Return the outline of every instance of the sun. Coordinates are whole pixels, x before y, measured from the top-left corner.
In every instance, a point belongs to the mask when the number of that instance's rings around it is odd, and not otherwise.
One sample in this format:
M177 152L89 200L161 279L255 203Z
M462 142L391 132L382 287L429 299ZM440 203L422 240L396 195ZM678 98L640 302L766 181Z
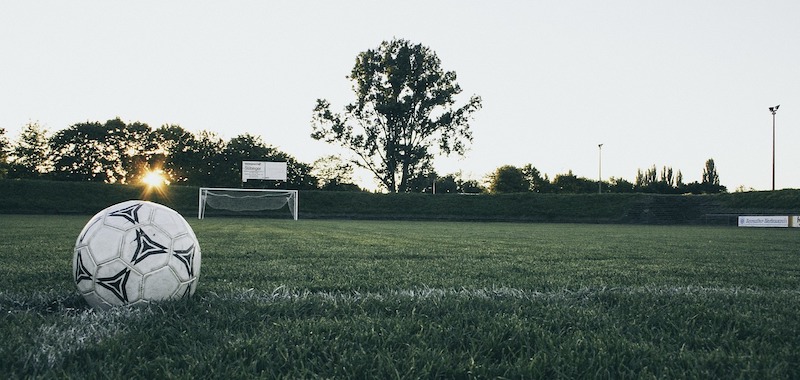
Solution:
M149 187L154 188L160 188L168 183L163 174L163 171L159 170L155 170L153 171L149 171L144 174L141 179L141 182Z

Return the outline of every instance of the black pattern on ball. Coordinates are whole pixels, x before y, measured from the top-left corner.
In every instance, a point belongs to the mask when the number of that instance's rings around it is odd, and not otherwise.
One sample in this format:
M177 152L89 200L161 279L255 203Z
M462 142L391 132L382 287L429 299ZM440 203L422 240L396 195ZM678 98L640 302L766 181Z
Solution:
M131 260L132 264L137 264L149 256L156 254L163 254L167 253L167 248L151 239L141 228L136 230L136 236L135 240L136 244L136 250Z
M79 251L77 257L77 261L75 277L77 284L83 280L91 280L92 278L90 272L86 268L83 263L82 251Z
M193 243L190 247L185 250L174 250L173 256L175 257L183 263L186 269L189 276L194 277L193 266L195 247Z
M142 205L141 203L133 205L117 210L113 211L108 214L110 216L122 217L126 219L133 224L139 224L138 212Z
M109 290L118 298L123 302L128 302L128 297L126 289L126 285L130 274L130 269L125 268L113 276L109 277L99 278L97 280L97 284Z

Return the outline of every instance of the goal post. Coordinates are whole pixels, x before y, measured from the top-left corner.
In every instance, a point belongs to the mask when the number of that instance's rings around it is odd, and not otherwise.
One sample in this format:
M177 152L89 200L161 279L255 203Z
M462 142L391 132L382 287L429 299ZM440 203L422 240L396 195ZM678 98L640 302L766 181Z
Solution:
M235 211L235 212L250 211L278 210L284 207L288 208L294 220L298 220L298 190L263 189L241 188L208 188L203 187L199 188L198 219L203 219L205 216L205 211L207 206L213 209Z

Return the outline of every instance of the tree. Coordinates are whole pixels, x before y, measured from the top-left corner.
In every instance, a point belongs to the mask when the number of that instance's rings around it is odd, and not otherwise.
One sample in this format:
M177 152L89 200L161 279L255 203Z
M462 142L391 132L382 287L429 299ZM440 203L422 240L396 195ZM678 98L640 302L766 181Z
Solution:
M346 162L339 157L334 155L329 155L318 159L311 165L312 169L311 174L317 178L319 188L323 190L344 191L358 191L361 189L354 184L353 175L353 166Z
M7 160L10 147L9 141L5 134L6 134L5 128L0 128L0 179L5 178L6 174L8 170L8 164Z
M720 182L718 174L716 170L715 164L713 158L706 161L702 176L702 184L706 185L719 186Z
M529 190L533 192L540 193L546 193L552 191L552 187L546 175L543 177L538 169L537 169L530 164L528 164L522 168L521 167L522 172L529 184Z
M456 107L456 96L462 93L454 71L443 71L438 56L430 49L422 45L398 39L385 41L377 48L360 53L348 78L352 81L356 101L346 106L342 114L332 112L330 102L318 98L312 120L312 138L340 145L356 154L353 163L370 171L389 192L405 192L410 190L412 180L418 178L430 165L435 153L463 155L472 138L468 123L473 113L481 108L481 97L473 96L462 106Z
M106 122L107 140L109 145L114 148L111 155L116 163L115 171L122 176L119 181L123 183L133 183L149 170L155 169L152 161L156 155L157 147L152 130L146 123L135 122L127 124L117 118Z
M458 192L460 193L477 194L484 193L486 189L476 180L460 180L457 182L458 186Z
M490 180L489 191L492 193L505 193L528 192L530 188L530 184L527 180L522 170L512 165L505 165L500 167L491 175Z
M47 135L47 131L36 122L29 122L22 130L17 144L11 149L12 161L12 176L18 178L34 178L38 177L42 174L52 170L49 160L49 144Z
M581 193L596 193L598 186L597 182L583 177L578 177L573 174L572 170L569 170L567 174L559 174L555 176L552 185L557 193L570 193L574 194Z
M153 139L156 146L156 155L154 155L154 169L161 169L171 183L184 184L189 182L189 175L192 171L196 163L193 160L193 149L197 143L194 134L177 125L164 125L153 131Z
M627 180L620 178L611 177L608 186L606 187L608 192L615 193L631 193L635 192L635 185Z
M148 169L151 161L156 154L157 146L154 142L151 128L147 124L136 122L127 124L118 118L107 120L104 124L97 122L79 123L58 132L49 140L54 178L63 180L94 181L113 183L131 183Z
M449 174L444 176L436 177L435 182L435 190L436 194L447 194L452 193L454 194L460 192L459 185L459 181L455 174Z
M57 132L50 140L50 144L52 155L52 161L54 166L53 175L55 179L77 181L115 182L121 173L115 172L116 163L109 153L114 153L106 138L107 134L105 126L97 122L77 123L66 129Z
M463 179L463 173L459 171L459 172L443 176L436 179L436 194L445 193L477 194L484 193L486 189L481 186L478 181L475 180Z
M178 161L183 164L186 171L182 174L187 179L186 184L190 185L205 186L211 187L216 186L230 186L230 184L226 184L224 175L219 172L223 165L223 153L226 147L225 141L216 133L204 130L186 142L189 144L178 152L172 153L178 155Z
M707 193L716 193L725 192L726 188L720 185L720 181L719 176L716 169L714 159L708 159L703 170L701 186L702 192Z
M682 192L685 185L682 183L683 179L681 172L677 170L677 175L672 167L663 166L659 176L655 165L653 165L644 172L637 170L637 176L635 182L635 190L647 193L668 194L676 194Z

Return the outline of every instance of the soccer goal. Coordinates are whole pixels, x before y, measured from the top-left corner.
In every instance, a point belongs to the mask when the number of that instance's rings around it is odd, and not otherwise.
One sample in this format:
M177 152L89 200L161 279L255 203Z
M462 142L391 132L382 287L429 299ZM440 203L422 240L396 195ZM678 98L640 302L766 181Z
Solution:
M236 212L277 210L287 206L294 220L298 220L298 190L257 189L233 188L200 188L199 193L199 198L198 219L203 219L205 215L205 211L207 206L214 209L234 211Z

